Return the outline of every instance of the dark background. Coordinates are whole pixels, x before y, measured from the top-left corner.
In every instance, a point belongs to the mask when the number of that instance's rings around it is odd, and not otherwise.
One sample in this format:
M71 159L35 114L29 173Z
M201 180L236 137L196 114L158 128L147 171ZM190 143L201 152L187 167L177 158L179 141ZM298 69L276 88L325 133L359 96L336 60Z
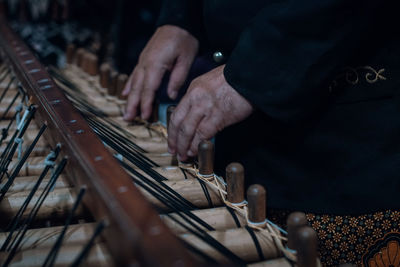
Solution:
M98 54L101 61L109 61L120 73L130 73L137 61L140 52L154 31L155 26L162 0L117 0L113 1L105 0L0 0L0 15L7 17L14 30L18 32L35 51L44 63L61 66L65 61L64 50L68 43L73 43L78 47L83 47ZM44 7L39 15L35 10L39 5Z

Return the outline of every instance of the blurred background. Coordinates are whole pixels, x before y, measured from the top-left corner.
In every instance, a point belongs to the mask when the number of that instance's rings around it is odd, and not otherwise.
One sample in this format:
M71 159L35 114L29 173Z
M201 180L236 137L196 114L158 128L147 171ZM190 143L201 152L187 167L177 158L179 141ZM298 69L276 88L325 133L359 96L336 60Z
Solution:
M73 43L77 47L83 47L99 56L99 63L108 62L120 73L130 73L137 62L140 52L154 31L155 26L162 0L116 0L112 1L104 0L0 0L0 15L8 18L13 29L18 32L37 54L43 63L62 67L65 63L65 50L67 45Z

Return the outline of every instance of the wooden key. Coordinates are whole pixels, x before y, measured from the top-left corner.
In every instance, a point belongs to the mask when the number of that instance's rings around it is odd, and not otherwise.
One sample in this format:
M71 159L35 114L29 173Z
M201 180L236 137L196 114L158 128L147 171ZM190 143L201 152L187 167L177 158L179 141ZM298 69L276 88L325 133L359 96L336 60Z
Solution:
M76 52L76 65L81 68L82 68L83 61L83 57L85 52L85 49L81 48L78 48Z
M297 230L296 239L295 249L297 252L297 267L317 267L317 259L318 239L317 235L314 229L308 226L303 226Z
M73 44L69 44L67 45L66 54L66 61L68 64L72 64L74 60L76 49L75 45Z
M100 84L102 88L107 88L110 86L110 82L111 68L109 64L107 63L103 63L100 68Z
M289 215L287 219L288 239L288 247L291 249L295 249L297 234L298 229L304 226L307 226L308 224L305 213L299 212L294 212Z
M249 221L256 224L260 223L264 223L266 219L266 191L262 185L256 184L251 186L250 186L247 191L248 211L248 217Z
M241 203L245 200L244 191L244 170L243 166L239 163L232 163L227 166L226 171L227 193L227 200L233 204L237 204Z
M95 55L90 53L87 57L88 62L86 63L88 64L87 69L88 74L92 76L96 76L97 75L99 71L98 70L98 57Z
M116 95L117 85L118 76L119 76L118 72L114 71L112 71L110 77L110 82L108 88L107 86L107 91L109 95L114 96Z
M207 140L206 140L199 142L198 151L198 156L199 172L201 175L208 176L213 174L214 172L214 145L211 141Z
M124 89L128 79L128 75L124 74L120 74L118 77L117 82L117 97L120 99L126 99L126 97L122 95L122 92Z
M86 52L83 55L82 64L82 68L81 66L82 70L86 73L89 73L89 69L90 53L88 51L84 51Z

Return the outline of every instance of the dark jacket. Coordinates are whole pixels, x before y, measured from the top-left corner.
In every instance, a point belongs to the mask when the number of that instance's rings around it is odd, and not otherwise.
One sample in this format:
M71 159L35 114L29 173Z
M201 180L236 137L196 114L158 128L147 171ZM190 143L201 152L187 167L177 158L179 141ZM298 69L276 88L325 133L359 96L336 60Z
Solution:
M266 186L268 194L268 207L323 213L363 213L381 209L400 208L400 115L398 93L400 54L397 8L391 1L361 0L289 0L275 1L251 0L247 1L231 0L166 0L159 21L159 25L170 24L177 25L188 30L214 50L223 52L226 58L225 77L229 84L255 106L256 112L248 119L223 131L217 138L216 158L221 169L232 161L239 161L245 165L248 183L260 183Z

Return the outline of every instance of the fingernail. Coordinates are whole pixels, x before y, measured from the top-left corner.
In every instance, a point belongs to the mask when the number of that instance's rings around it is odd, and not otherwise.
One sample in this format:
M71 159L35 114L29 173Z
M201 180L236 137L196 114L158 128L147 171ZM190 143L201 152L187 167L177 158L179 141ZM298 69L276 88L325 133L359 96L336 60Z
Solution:
M173 91L175 92L173 92L170 94L170 98L173 100L175 100L175 99L177 96L177 92Z
M193 157L194 155L194 154L190 149L187 153L187 154L189 157Z
M168 152L171 154L176 154L176 152L174 148L172 148L168 147Z

